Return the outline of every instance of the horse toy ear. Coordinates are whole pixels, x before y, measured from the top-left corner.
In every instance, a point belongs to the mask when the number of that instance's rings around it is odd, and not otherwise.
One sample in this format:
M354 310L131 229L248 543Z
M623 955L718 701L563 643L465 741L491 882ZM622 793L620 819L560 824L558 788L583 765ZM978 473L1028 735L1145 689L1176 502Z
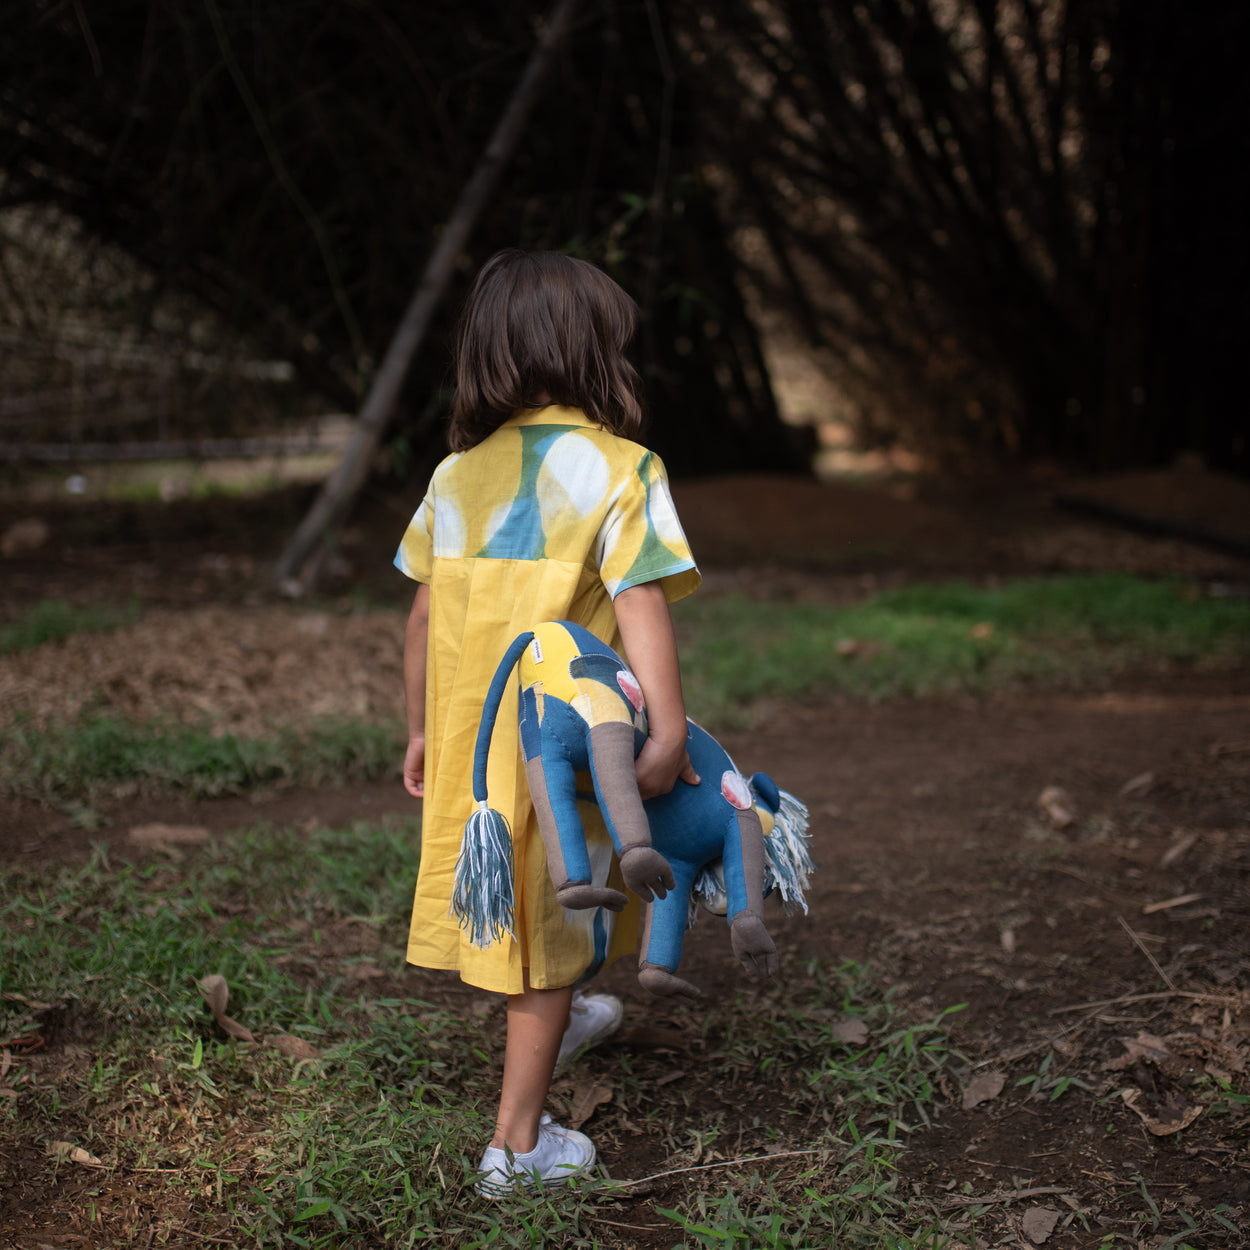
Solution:
M769 812L775 816L782 806L781 792L771 777L767 773L757 772L748 779L748 787L755 799L765 807Z

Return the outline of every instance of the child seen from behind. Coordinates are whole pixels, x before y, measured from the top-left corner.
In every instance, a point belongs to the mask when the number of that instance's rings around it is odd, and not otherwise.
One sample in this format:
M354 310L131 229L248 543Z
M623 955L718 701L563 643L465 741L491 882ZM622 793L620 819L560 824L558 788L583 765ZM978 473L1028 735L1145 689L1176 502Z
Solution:
M424 800L421 860L406 958L418 966L456 970L466 983L508 995L504 1066L495 1133L482 1158L478 1190L495 1198L517 1184L558 1183L591 1170L595 1148L584 1134L555 1125L543 1110L554 1070L619 1027L622 1009L615 997L573 993L609 962L635 950L637 901L621 913L564 910L556 901L519 751L513 688L498 719L487 772L492 803L510 820L514 850L516 934L484 948L474 946L449 911L456 864L472 797L473 750L486 692L501 654L518 634L545 620L571 620L624 654L642 687L650 734L635 764L642 797L666 793L676 784L697 781L686 754L686 721L669 602L690 593L701 580L671 501L662 463L636 441L643 421L639 377L625 355L636 326L637 308L620 287L592 264L558 254L507 250L492 257L476 278L463 313L456 351L456 396L449 435L452 454L439 465L401 543L394 563L418 584L406 630L404 664L409 740L403 772L407 791ZM597 883L622 887L609 836L592 805L583 815ZM662 898L668 882L657 878L651 887Z

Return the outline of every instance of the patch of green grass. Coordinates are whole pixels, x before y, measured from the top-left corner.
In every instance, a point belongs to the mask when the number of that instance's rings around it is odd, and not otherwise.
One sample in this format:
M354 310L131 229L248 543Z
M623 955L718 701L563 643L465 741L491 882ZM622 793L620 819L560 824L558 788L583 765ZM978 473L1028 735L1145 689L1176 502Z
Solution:
M58 1159L32 1164L30 1147L70 1141L103 1161L92 1191L95 1245L122 1246L132 1234L130 1200L109 1198L141 1174L159 1241L178 1245L192 1234L262 1247L629 1245L614 1229L639 1218L668 1220L668 1237L688 1245L834 1245L879 1250L952 1244L926 1202L898 1189L895 1161L905 1135L901 1123L935 1095L914 1073L940 1061L940 1022L915 1027L859 967L810 964L779 985L709 1009L673 1008L675 1018L704 1052L682 1082L669 1081L670 1059L619 1049L607 1059L616 1093L587 1129L604 1143L634 1140L641 1129L680 1177L661 1212L620 1212L636 1186L601 1178L560 1190L488 1203L472 1193L474 1165L491 1128L499 1077L500 1014L482 1024L435 1002L392 994L399 979L418 839L415 825L312 831L263 828L219 840L181 864L113 866L101 849L85 866L0 878L0 1045L47 1034L49 1049L15 1061L5 1080L17 1096L0 1101L0 1119L56 1205ZM228 979L230 1016L258 1036L293 1035L317 1046L319 1058L286 1057L275 1045L230 1040L213 1024L195 982L213 971ZM833 1042L830 1020L849 1009L865 1020L871 1036L855 1049ZM363 994L351 970L363 960L375 961L387 974L381 994ZM726 1102L731 1104L716 1126L703 1123L701 1108Z
M213 733L210 729L155 723L134 724L115 717L88 715L76 721L38 729L20 721L7 726L0 762L0 794L62 804L107 795L115 797L175 790L195 799L277 786L368 780L397 773L403 731L398 723L380 724L363 721L325 721L304 732L284 727L263 738Z
M713 1192L697 1192L683 1210L659 1208L683 1232L682 1246L787 1249L798 1246L834 1246L851 1250L932 1250L973 1244L966 1230L945 1230L935 1217L918 1217L909 1211L909 1201L899 1195L894 1163L899 1144L872 1133L861 1137L851 1124L846 1141L825 1140L816 1161L790 1175L747 1172L736 1185Z
M123 1001L127 1018L166 1019L186 1028L201 1014L199 1000L185 996L190 979L220 971L245 998L282 1022L309 1009L306 990L271 961L328 916L360 917L365 923L401 923L409 904L417 834L409 825L298 832L264 827L205 847L184 870L164 865L112 865L103 847L97 847L89 863L42 878L0 877L0 909L7 937L0 966L0 994L35 987L41 1001L73 1001L93 1014Z
M75 634L108 632L136 622L140 614L138 602L133 600L123 606L103 605L76 607L62 600L41 600L12 621L0 628L0 654L10 654L34 649L47 643L61 641Z
M917 586L880 593L854 605L768 604L737 595L695 597L676 606L688 707L711 724L742 722L743 710L762 700L836 695L857 698L975 694L1036 684L1074 688L1093 688L1130 669L1183 665L1212 671L1242 663L1250 649L1250 603L1208 598L1189 584L1109 574L1014 580L989 588L953 583Z

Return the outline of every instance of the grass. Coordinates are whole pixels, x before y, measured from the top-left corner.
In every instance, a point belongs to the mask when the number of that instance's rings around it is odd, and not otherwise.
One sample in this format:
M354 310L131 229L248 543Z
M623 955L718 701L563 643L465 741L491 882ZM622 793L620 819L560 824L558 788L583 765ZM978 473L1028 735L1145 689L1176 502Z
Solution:
M0 655L22 652L65 639L75 634L109 632L135 622L139 616L139 604L132 600L124 606L102 605L76 607L62 600L41 600L8 624L0 628Z
M648 1186L603 1177L570 1190L488 1204L471 1192L473 1165L490 1128L498 1079L498 1009L483 1022L444 1002L397 993L418 830L400 823L303 834L265 827L222 840L181 865L112 865L100 848L88 865L5 878L0 889L0 1049L16 1054L0 1114L14 1156L26 1159L23 1182L58 1228L90 1218L93 1246L183 1243L189 1235L260 1247L489 1246L636 1244L618 1226L646 1226L664 1246L830 1245L877 1250L968 1244L967 1228L943 1228L927 1203L898 1187L896 1161L910 1128L929 1113L939 1072L952 1060L940 1020L916 1023L856 965L809 964L778 985L710 1009L669 1008L698 1060L677 1083L671 1057L619 1047L588 1060L614 1092L587 1129L619 1160L640 1147L674 1173L654 1208L642 1197ZM195 987L208 972L226 976L231 1017L265 1039L291 1034L317 1047L318 1058L290 1058L275 1045L232 1041L215 1025ZM851 1047L834 1039L829 1021L848 1013L864 1020L864 1042ZM57 1141L101 1161L86 1171Z
M1250 650L1250 603L1205 597L1189 584L1110 574L1012 580L988 589L957 582L886 591L844 608L809 603L779 605L751 600L741 595L695 597L676 606L688 705L710 724L740 724L762 700L837 696L875 700L898 696L975 695L1032 685L1066 688L1097 688L1123 672L1164 667L1221 670L1243 663Z
M398 723L378 724L359 720L322 722L306 732L283 728L264 738L214 733L210 727L152 723L134 724L109 715L87 715L77 721L37 729L20 721L8 727L0 757L0 795L62 805L173 790L198 799L286 785L311 785L372 779L396 772L404 735Z

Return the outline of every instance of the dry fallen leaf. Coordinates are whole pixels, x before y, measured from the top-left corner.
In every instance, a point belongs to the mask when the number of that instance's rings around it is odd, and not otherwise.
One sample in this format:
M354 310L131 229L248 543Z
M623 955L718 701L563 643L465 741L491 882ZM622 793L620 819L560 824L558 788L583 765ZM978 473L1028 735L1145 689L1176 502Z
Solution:
M132 827L129 832L128 839L133 844L161 849L182 846L202 845L208 843L211 836L207 828L195 826L172 825L158 822Z
M49 1150L55 1157L67 1159L72 1162L91 1167L103 1167L102 1161L85 1150L66 1141L54 1141L49 1144Z
M855 1018L848 1018L835 1023L830 1030L832 1038L849 1046L858 1046L866 1044L869 1038L869 1029L863 1020Z
M304 1039L288 1034L277 1034L268 1036L264 1040L264 1044L272 1046L284 1054L298 1060L314 1059L322 1057L319 1049Z
M1005 1086L1005 1074L997 1072L986 1072L974 1077L965 1088L962 1097L962 1110L970 1110L997 1097Z
M1053 1208L1043 1207L1034 1207L1025 1212L1022 1223L1023 1231L1034 1244L1041 1245L1049 1239L1060 1217L1060 1213Z
M1057 786L1047 786L1038 797L1039 808L1056 829L1065 829L1075 823L1074 807L1071 798L1065 790Z
M251 1042L255 1040L251 1032L225 1014L229 994L227 980L220 974L210 974L197 982L197 987L204 998L217 1023L228 1035L240 1040Z
M1153 1033L1140 1033L1134 1039L1123 1038L1119 1039L1132 1051L1158 1063L1164 1059L1171 1059L1171 1052L1168 1048L1168 1043L1161 1038L1157 1038Z
M614 1096L614 1089L611 1084L600 1081L578 1082L574 1087L569 1122L571 1128L578 1129L589 1120L598 1106L611 1102Z
M1139 1115L1148 1131L1155 1136L1168 1136L1187 1128L1200 1116L1203 1108L1199 1105L1186 1108L1168 1103L1161 1104L1161 1110L1166 1114L1156 1117L1142 1107L1146 1096L1141 1089L1132 1088L1120 1091L1122 1099L1129 1108Z
M37 1012L52 1010L57 1004L35 1000L16 992L6 992L0 995L0 1000L21 1003L32 1011Z
M1109 1062L1105 1067L1109 1070L1128 1067L1139 1060L1146 1060L1157 1064L1161 1064L1172 1057L1172 1053L1162 1039L1141 1031L1134 1039L1122 1037L1118 1039L1124 1046L1126 1054Z

